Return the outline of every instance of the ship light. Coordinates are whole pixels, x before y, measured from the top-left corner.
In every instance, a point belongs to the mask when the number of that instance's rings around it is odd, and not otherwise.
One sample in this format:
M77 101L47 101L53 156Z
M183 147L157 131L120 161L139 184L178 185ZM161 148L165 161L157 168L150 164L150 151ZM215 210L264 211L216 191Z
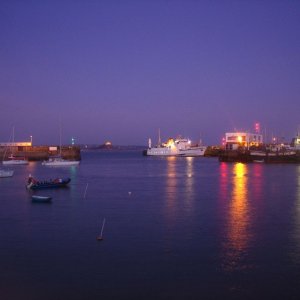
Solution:
M238 136L238 138L237 138L239 143L243 142L242 141L242 136Z
M173 139L169 139L167 143L167 147L174 148L175 148L175 143Z

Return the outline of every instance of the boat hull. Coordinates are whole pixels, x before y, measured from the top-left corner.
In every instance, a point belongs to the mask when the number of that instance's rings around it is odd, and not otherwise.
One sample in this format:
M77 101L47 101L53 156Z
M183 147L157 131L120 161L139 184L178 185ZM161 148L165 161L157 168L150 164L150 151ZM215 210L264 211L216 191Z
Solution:
M33 195L32 198L32 202L39 203L47 203L51 202L52 198L49 196L41 196Z
M44 161L42 164L42 165L47 166L75 166L80 164L80 161L70 161L62 159L52 159L54 160Z
M27 165L28 163L28 161L26 160L10 160L6 161L2 161L2 164L5 165Z
M11 177L13 176L14 172L13 170L0 170L0 178L4 178Z
M172 149L164 147L159 147L155 148L150 148L145 151L147 152L144 152L146 156L168 156L187 157L195 157L204 156L206 148L207 147L201 147L185 149Z
M71 180L72 179L68 178L66 179L60 179L59 182L53 181L40 182L27 184L27 189L36 190L44 189L61 188L66 187Z

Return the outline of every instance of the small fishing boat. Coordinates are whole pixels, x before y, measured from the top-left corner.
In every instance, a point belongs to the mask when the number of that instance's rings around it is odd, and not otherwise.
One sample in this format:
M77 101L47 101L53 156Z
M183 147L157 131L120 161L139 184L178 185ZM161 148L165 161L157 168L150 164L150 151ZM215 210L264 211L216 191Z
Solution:
M11 177L13 176L14 172L13 170L1 169L0 170L0 178L4 178Z
M66 179L58 178L57 178L53 180L52 179L45 181L39 181L35 179L30 175L29 176L28 181L26 185L27 189L36 190L40 189L57 188L66 187L67 185L71 180L70 178L64 178Z
M37 195L33 195L32 198L32 202L42 203L46 203L51 202L51 199L53 199L49 196L43 196Z

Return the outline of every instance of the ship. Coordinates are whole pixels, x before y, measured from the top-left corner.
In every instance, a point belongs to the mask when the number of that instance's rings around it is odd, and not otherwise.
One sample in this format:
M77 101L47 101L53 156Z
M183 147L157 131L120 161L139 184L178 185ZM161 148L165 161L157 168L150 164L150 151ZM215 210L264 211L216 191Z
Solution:
M206 146L198 145L192 145L192 141L186 138L180 138L172 139L174 138L169 138L166 143L160 143L156 146L152 148L152 144L151 139L149 139L148 144L148 149L144 150L143 153L146 156L170 156L195 157L204 156L205 150L206 150Z

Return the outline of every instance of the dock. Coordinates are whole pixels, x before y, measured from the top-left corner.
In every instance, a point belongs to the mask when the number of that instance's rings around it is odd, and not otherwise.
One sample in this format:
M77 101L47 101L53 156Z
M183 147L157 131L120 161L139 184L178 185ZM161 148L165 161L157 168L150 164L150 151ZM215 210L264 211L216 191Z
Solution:
M252 153L248 150L222 150L219 155L219 162L235 162L250 163L258 161L266 163L300 163L300 151L296 151L295 153L291 154L287 152L279 152L281 151L274 152L266 151L260 155L256 155Z

